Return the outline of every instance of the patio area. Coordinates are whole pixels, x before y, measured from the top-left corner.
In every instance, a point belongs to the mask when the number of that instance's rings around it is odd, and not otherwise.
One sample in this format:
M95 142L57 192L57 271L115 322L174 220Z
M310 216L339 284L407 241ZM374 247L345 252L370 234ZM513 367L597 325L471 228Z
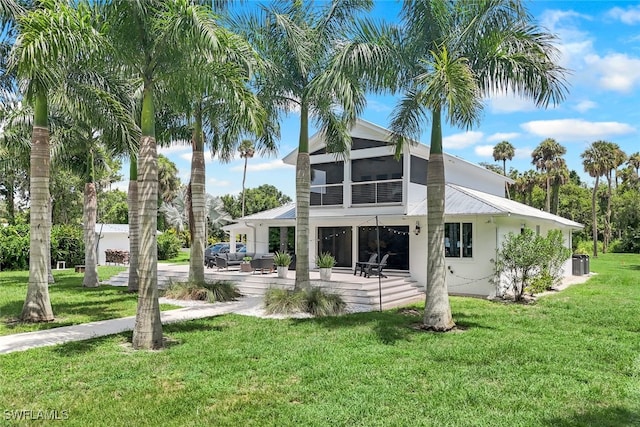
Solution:
M312 286L320 287L333 292L340 294L348 305L348 310L352 312L378 310L382 300L382 309L388 309L424 300L424 292L406 274L395 275L391 272L385 271L386 277L373 276L369 277L354 275L352 269L333 268L330 281L321 281L319 270L310 270L310 278ZM293 289L295 281L295 270L290 270L286 279L277 278L277 272L243 272L238 269L219 270L215 268L205 269L205 277L207 281L225 280L235 282L240 292L247 296L261 296L271 287L275 287ZM188 276L189 266L158 263L158 286L162 290L172 282L182 282L187 280ZM128 270L115 276L103 283L115 286L127 286Z

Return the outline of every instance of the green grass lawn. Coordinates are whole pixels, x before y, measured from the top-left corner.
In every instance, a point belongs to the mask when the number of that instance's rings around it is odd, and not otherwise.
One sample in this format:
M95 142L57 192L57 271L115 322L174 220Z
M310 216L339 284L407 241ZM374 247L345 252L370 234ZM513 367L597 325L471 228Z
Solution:
M73 269L53 270L55 283L49 287L50 297L55 318L54 322L37 324L16 322L21 312L26 294L28 279L28 271L12 271L0 272L0 336L16 333L47 329L56 327L135 315L137 304L137 294L130 294L123 288L108 286L101 286L97 288L82 288L83 273L75 273ZM98 271L100 281L104 280L124 270L124 267L108 266L99 266ZM174 306L162 306L166 309Z
M159 261L163 263L176 264L188 265L190 261L190 251L187 249L181 249L177 256L173 258L167 260Z
M355 314L336 318L293 320L270 320L231 315L167 326L163 330L175 343L161 352L132 352L127 345L131 334L120 335L0 356L0 410L67 410L66 425L77 426L334 426L640 426L640 256L606 255L592 261L592 270L601 273L585 283L543 298L535 305L511 305L470 298L452 298L453 315L463 330L442 335L415 330L421 314L418 309Z

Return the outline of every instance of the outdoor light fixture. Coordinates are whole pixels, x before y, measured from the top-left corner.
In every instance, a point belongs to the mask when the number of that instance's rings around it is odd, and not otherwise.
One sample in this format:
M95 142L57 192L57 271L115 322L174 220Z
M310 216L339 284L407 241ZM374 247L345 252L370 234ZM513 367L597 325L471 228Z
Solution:
M414 233L417 235L419 235L421 231L421 229L420 225L418 221L416 221L415 230L414 228Z

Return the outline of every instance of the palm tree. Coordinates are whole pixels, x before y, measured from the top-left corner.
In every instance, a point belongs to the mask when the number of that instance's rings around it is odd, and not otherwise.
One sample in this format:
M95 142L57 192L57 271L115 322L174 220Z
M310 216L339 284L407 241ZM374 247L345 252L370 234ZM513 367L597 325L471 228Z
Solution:
M241 142L239 149L240 157L244 159L244 164L242 186L242 207L241 216L244 217L245 215L245 183L246 177L247 163L248 159L253 158L255 151L253 141L246 139Z
M597 212L596 207L597 193L599 182L599 178L604 175L606 166L605 154L607 149L607 141L596 141L589 146L581 155L583 165L584 169L590 176L595 178L595 182L592 193L592 226L593 248L593 256L597 258L598 252L597 244L598 240Z
M633 167L635 170L637 176L639 174L640 164L640 152L637 152L630 155L627 161L629 165Z
M208 144L221 161L228 161L237 148L241 135L255 135L262 150L269 153L276 149L273 138L278 132L271 133L272 126L266 122L267 114L256 96L248 86L251 70L255 67L256 57L246 42L237 36L229 34L229 39L233 41L225 55L218 55L208 59L196 53L188 59L187 66L180 81L175 82L169 91L169 101L179 116L169 121L172 125L166 130L167 137L182 137L185 130L190 130L192 150L191 174L187 195L191 244L189 277L194 282L204 282L204 250L206 242L206 205L204 149ZM181 119L186 116L187 120Z
M34 111L30 166L30 270L27 294L21 315L21 320L34 322L49 321L54 319L48 292L48 261L50 229L49 204L50 153L48 120L49 116L49 91L61 78L59 65L70 63L84 53L78 49L101 45L98 35L91 26L92 21L89 16L89 7L81 2L76 9L64 1L50 1L18 18L19 35L13 47L11 61L20 79L25 82L27 89L25 95L26 101L32 104Z
M563 158L559 158L548 172L551 183L551 206L550 212L553 214L557 214L559 207L559 200L560 186L568 182L569 180L569 171Z
M405 26L405 34L398 49L403 55L397 62L405 69L398 80L405 94L392 114L391 130L398 148L410 141L407 136L418 137L422 120L431 117L431 133L429 167L427 171L428 246L426 307L424 317L424 328L445 332L455 326L451 314L446 283L444 236L444 191L445 185L442 138L442 115L449 124L468 128L479 121L484 97L507 90L533 99L537 105L543 106L560 101L564 97L563 70L552 61L557 51L553 45L554 37L537 29L520 1L504 0L481 1L475 0L461 1L435 0L428 1L406 0L402 10L402 19Z
M614 173L615 175L616 187L617 185L617 179L618 167L626 161L626 155L617 144L608 142L605 149L605 176L607 180L607 204L605 216L605 227L603 243L603 253L606 253L612 235L611 222L612 186L613 188Z
M532 162L536 167L537 170L541 171L545 174L546 188L545 208L547 212L551 212L551 201L552 197L551 178L553 171L561 168L564 161L562 157L566 152L566 148L561 145L551 138L547 138L538 145L532 152Z
M512 160L515 154L515 149L511 143L505 140L499 143L494 146L493 151L493 155L494 161L503 161L503 175L507 176L506 171L506 160Z
M370 44L350 39L355 28L355 14L369 9L373 3L369 0L334 0L318 6L300 2L279 2L262 8L259 14L237 22L237 26L248 39L267 64L258 71L257 82L259 94L269 110L284 114L294 110L300 113L300 128L296 164L296 270L295 289L305 289L309 287L309 220L310 184L309 127L311 119L325 136L328 152L344 155L352 144L348 131L362 111L366 101L364 95L365 83L375 82L379 68L374 67L387 61L390 56L384 56Z
M157 210L158 190L156 128L156 102L162 86L176 79L190 61L191 52L199 52L205 57L213 57L217 54L227 54L226 46L232 41L227 31L216 24L210 9L188 0L133 2L126 0L116 0L105 5L105 14L109 27L111 39L123 67L138 78L142 87L142 102L140 124L142 134L138 156L138 179L140 222L140 254L138 262L139 286L138 308L133 336L133 348L158 348L162 346L162 328L158 303L157 278Z

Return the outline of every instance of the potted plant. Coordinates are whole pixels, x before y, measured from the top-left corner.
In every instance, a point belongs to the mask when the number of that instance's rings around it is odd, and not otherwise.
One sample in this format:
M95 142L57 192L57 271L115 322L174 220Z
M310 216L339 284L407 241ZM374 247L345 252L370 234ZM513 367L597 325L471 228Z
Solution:
M290 264L292 260L291 256L287 253L281 252L276 252L274 258L274 263L277 268L278 278L287 278L288 270Z
M246 256L242 259L243 261L240 266L240 271L245 272L251 272L252 270L250 263L252 259L252 257L250 256Z
M335 258L328 252L324 252L316 257L316 264L320 271L320 279L325 281L329 281L331 276L331 271L336 262Z

